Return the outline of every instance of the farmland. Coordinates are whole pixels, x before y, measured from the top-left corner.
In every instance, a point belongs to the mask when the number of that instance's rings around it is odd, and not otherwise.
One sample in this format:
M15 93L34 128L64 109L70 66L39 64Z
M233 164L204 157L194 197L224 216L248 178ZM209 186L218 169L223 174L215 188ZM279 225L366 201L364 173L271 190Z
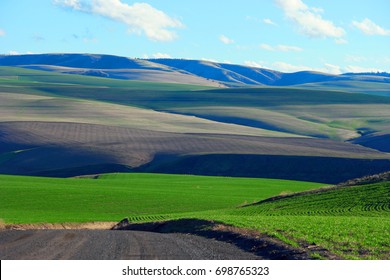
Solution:
M304 192L351 179L390 170L390 161L388 137L390 129L390 100L386 83L356 81L311 83L297 86L266 86L230 88L220 88L218 82L197 79L199 85L123 80L68 74L44 71L12 67L0 67L0 175L0 220L6 224L117 222L126 217L134 223L191 219L219 223L268 235L300 249L314 248L313 259L330 257L352 259L389 259L389 182L359 186L326 188L319 191Z
M278 200L261 202L256 205L226 212L225 214L220 213L211 215L216 219L236 226L260 230L297 246L309 245L324 248L344 258L390 259L390 198L389 194L390 188L389 182L375 184L332 189L317 193L311 193L283 198Z
M371 148L376 146L373 138L359 142L360 136L375 133L385 136L389 128L389 97L334 91L313 90L283 87L217 89L203 86L120 80L56 73L11 67L0 67L0 151L1 155L0 172L4 174L68 177L86 174L127 171L251 177L271 177L261 170L266 170L273 178L303 180L331 183L388 170L390 163L389 155L382 152L387 150L386 143L381 145L379 151ZM346 168L346 172L336 172L338 168ZM214 164L216 158L225 164ZM61 155L62 161L55 160ZM235 160L240 157L240 164Z
M280 180L264 179L236 178L190 176L149 174L113 174L100 176L96 179L62 179L31 177L7 176L0 175L0 191L2 200L0 213L0 217L7 223L30 223L49 222L54 223L69 222L108 221L117 221L127 216L136 218L140 216L147 220L160 219L171 214L199 211L232 208L283 193L290 193L320 187L321 184Z
M389 229L390 224L389 193L390 184L386 182L358 186L318 189L324 185L314 183L266 179L233 178L150 174L106 174L93 179L84 178L70 179L36 178L13 176L0 176L1 182L0 191L3 201L0 210L2 219L7 223L54 223L100 221L120 221L124 216L137 223L166 220L189 219L212 220L237 227L255 230L281 240L298 248L314 248L318 251L311 257L324 258L323 252L332 253L340 258L355 259L390 259ZM297 192L316 189L320 190L303 193L293 194ZM274 199L268 199L279 195L283 195Z

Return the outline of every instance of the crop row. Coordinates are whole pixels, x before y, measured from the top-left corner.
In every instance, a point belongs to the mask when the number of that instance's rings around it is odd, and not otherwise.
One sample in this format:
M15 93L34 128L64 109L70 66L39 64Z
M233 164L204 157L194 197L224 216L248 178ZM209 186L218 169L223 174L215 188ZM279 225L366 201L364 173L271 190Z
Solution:
M255 206L243 208L237 211L242 215L252 215L254 214L276 216L283 215L292 216L296 215L313 216L365 216L390 216L390 195L389 197L390 186L389 182L375 184L342 188L315 194L309 194L289 197L284 199L261 203Z

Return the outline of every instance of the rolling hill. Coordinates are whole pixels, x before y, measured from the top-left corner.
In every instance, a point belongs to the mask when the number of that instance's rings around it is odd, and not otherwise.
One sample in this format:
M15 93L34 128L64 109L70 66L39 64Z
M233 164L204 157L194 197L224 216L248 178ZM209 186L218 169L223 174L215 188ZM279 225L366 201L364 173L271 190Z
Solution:
M389 78L387 74L360 74L330 75L312 72L284 73L263 69L201 61L169 59L147 60L101 55L79 54L48 54L44 55L0 56L0 226L5 227L12 223L118 221L126 217L134 223L150 222L161 229L201 235L213 230L213 236L225 235L257 240L260 235L278 239L316 258L389 259L389 169L390 101ZM347 180L346 184L318 189L324 185L340 183ZM367 176L387 171L383 175Z
M189 84L152 82L60 73L62 71L44 71L25 68L52 62L50 69L64 69L68 67L101 71L100 67L110 70L117 71L114 67L144 67L154 71L180 71L186 75L194 75L187 71L149 61L94 55L33 55L2 57L0 64L32 63L21 67L0 66L0 172L6 174L53 176L65 177L108 172L155 172L189 174L279 178L334 183L353 178L390 170L390 158L383 143L378 146L371 136L380 135L386 137L390 130L390 99L386 96L355 93L347 91L275 86L271 87L222 88ZM232 67L231 71L245 71L239 67ZM268 73L269 78L276 79L277 74Z
M329 82L331 87L341 88L347 83L353 84L357 82L361 83L360 88L367 88L370 93L371 84L376 84L380 87L390 83L390 77L384 73L372 73L333 75L310 71L303 71L295 73L284 73L268 69L198 60L176 59L135 59L110 55L82 54L38 54L36 55L14 55L10 56L4 55L0 56L0 66L15 66L62 73L75 74L121 79L161 82L169 82L185 84L194 84L218 87L268 86L293 86L317 83L322 83L322 87L327 87Z
M355 259L390 259L389 226L389 194L390 184L388 180L383 182L353 186L331 188L306 192L280 197L270 198L253 205L223 212L204 214L210 219L214 219L231 225L258 230L279 238L295 246L314 249L319 257L328 251L332 252L342 258Z

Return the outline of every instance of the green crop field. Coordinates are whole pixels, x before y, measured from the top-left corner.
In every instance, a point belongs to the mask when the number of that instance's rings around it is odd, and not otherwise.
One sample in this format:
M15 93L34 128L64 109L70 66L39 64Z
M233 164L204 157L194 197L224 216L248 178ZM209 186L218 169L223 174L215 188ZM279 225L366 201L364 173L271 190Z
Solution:
M240 227L255 229L276 237L298 247L310 246L323 248L343 258L354 259L390 259L390 182L333 189L319 193L288 197L280 200L262 202L256 205L223 212L211 212L203 215L210 219L214 219L222 222Z
M355 259L390 259L390 183L386 182L368 185L325 189L318 192L310 192L299 195L288 195L292 193L313 189L317 189L323 185L315 183L267 179L236 178L177 175L143 174L106 174L94 179L84 178L62 179L14 176L0 176L0 218L6 223L51 223L101 221L118 221L127 216L133 222L143 222L190 218L215 221L243 228L253 229L277 238L296 247L308 247L324 249L340 258ZM287 195L285 198L268 199L279 194ZM324 257L319 254L312 257ZM249 205L257 201L261 202Z
M295 192L320 187L321 184L305 182L265 179L190 176L147 174L113 174L111 175L103 175L96 179L62 179L10 176L0 176L0 218L6 223L27 223L50 222L50 223L100 221L118 221L125 217L136 217L141 216L145 219L154 219L172 214L199 211L233 208L283 193Z

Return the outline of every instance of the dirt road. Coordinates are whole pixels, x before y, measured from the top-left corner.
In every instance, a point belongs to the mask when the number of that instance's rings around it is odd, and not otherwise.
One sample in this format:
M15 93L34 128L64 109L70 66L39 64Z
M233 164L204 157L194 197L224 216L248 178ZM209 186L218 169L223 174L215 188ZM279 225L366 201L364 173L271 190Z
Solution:
M163 259L161 260L180 259L188 260L195 259L259 259L260 257L242 250L231 244L206 238L199 236L176 233L170 233L166 234L151 232L129 231L91 230L28 230L22 231L6 230L0 232L0 259L4 260L9 259L63 259L72 260L76 259L89 260L116 260L120 259L137 260L142 260Z

